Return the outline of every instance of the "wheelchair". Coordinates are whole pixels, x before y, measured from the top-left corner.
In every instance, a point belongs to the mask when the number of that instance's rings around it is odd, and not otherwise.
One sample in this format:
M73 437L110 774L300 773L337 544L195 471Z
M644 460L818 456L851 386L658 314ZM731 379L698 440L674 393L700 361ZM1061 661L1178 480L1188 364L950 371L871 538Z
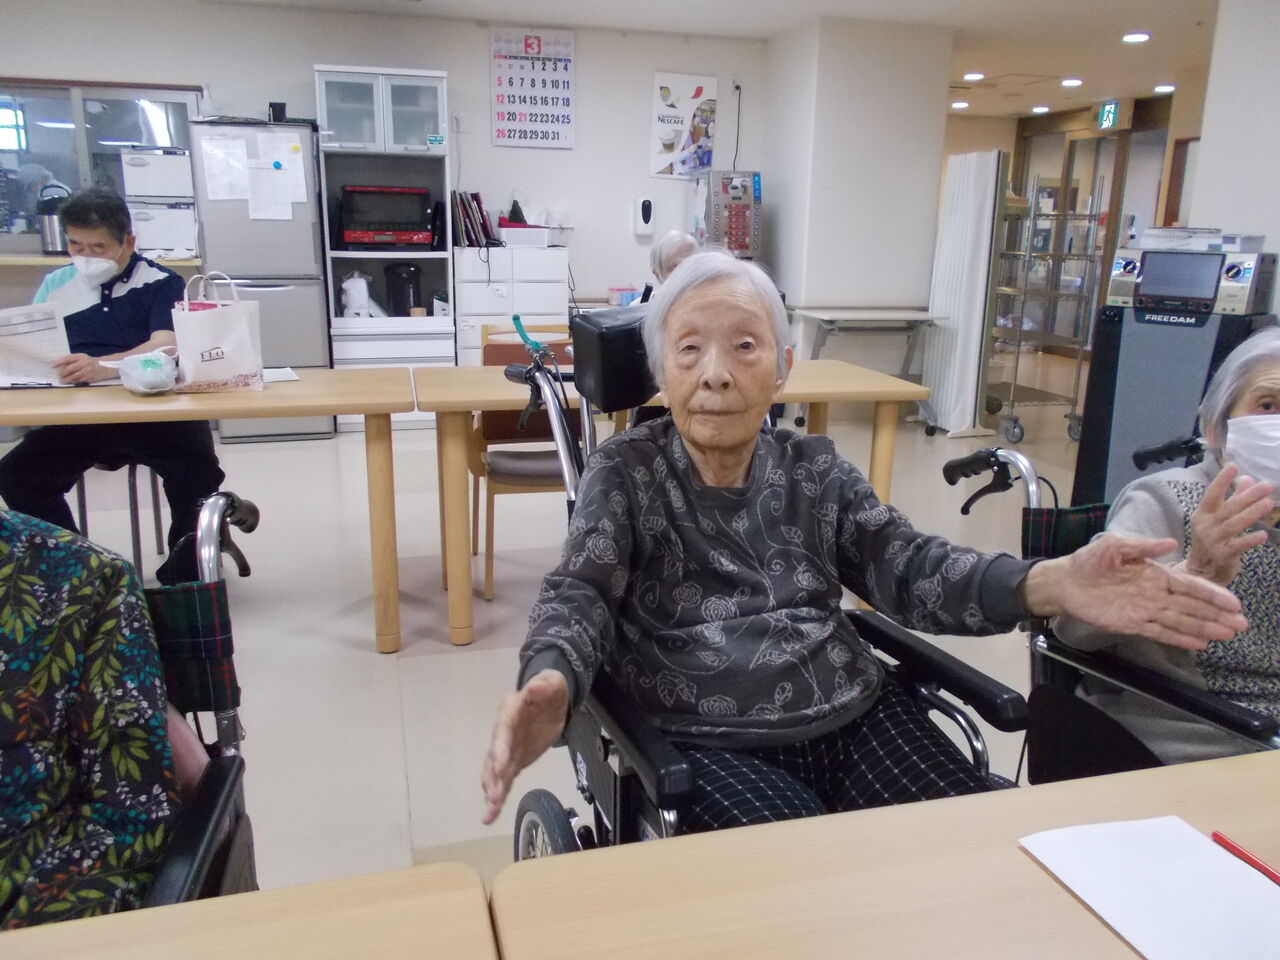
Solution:
M1031 686L1025 747L1028 783L1037 784L1161 766L1163 762L1135 735L1100 708L1076 694L1086 677L1157 703L1186 718L1221 730L1239 741L1242 752L1280 749L1280 721L1105 651L1083 651L1067 645L1054 634L1046 620L1028 622ZM1024 489L1022 552L1024 559L1050 559L1071 553L1105 530L1108 504L1060 507L1054 490L1054 507L1042 506L1041 484L1046 482L1022 453L1002 448L986 448L945 463L942 472L947 483L989 472L992 479L968 498L960 510L965 516L980 498L1012 489L1019 480ZM1181 437L1135 451L1132 461L1140 471L1152 465L1182 459L1188 467L1204 456L1201 439Z
M226 585L222 573L222 553L231 555L242 578L251 572L243 553L230 540L230 527L252 533L259 521L259 510L252 502L221 491L206 499L201 508L194 537L200 581L146 590L170 702L183 714L192 716L200 733L200 713L213 714L214 742L203 744L211 757L193 798L181 808L164 856L142 905L150 907L257 889L252 828L244 803L245 763L239 748L244 735L238 717L241 693L235 673Z
M567 747L579 792L590 812L583 817L544 788L527 791L517 806L513 858L521 860L680 834L692 794L693 776L687 760L645 716L605 671L599 671L582 708L571 715L560 745ZM530 366L508 365L506 378L531 386L530 410L546 405L561 464L571 516L584 460L592 451L591 416L594 411L609 414L640 407L657 392L649 374L640 333L641 310L625 308L574 315L570 322L575 370L561 373L546 352L516 324L533 358ZM1014 732L1025 729L1029 711L1024 697L882 616L867 610L845 611L860 636L874 648L925 713L936 712L957 724L976 769L996 788L1012 787L1012 782L990 773L988 752L982 732L970 715L943 693L967 705L999 731ZM573 440L564 411L568 404L562 384L574 381L581 402L582 443Z

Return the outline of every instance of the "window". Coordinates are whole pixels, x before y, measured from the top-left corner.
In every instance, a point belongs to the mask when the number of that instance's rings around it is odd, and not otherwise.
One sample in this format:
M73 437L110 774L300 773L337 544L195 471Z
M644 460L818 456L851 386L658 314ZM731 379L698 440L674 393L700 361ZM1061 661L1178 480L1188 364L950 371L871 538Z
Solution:
M8 84L0 77L0 233L33 232L36 226L35 209L41 190L53 183L73 191L94 185L124 193L123 155L135 146L189 148L188 120L196 115L198 90L116 86Z
M10 99L0 99L0 151L21 151L26 149L26 141L24 117L23 112L17 103Z

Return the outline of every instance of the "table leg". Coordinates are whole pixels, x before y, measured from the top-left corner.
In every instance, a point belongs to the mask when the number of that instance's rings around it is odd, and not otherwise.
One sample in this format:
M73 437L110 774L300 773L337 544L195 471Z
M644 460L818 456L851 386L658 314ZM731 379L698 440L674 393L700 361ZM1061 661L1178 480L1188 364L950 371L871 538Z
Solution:
M815 435L825 435L828 431L828 404L824 402L811 402L808 406L806 425L808 434Z
M874 421L868 477L877 496L883 502L889 502L893 458L898 418L898 403L894 401L878 401L875 406Z
M472 642L472 578L470 550L468 505L467 430L470 412L437 412L437 430L442 473L440 494L443 512L443 557L449 591L448 596L450 639L454 645L464 645Z
M376 643L378 652L391 653L399 650L401 643L397 548L394 491L391 418L389 414L365 415L365 438Z
M439 428L439 415L437 415L437 428L436 432L437 448L437 482L439 513L440 554L442 558L441 570L442 574L442 588L448 590L448 572L443 560L447 555L447 543L445 514L444 487L444 461L442 432Z

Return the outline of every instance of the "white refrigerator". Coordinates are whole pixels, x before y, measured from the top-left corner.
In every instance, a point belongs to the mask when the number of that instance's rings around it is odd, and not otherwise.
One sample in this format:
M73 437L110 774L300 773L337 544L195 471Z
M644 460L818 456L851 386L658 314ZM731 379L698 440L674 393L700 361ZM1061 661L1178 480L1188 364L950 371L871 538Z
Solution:
M205 273L216 270L230 277L240 298L258 300L264 365L268 367L329 368L331 361L320 201L316 128L309 122L272 123L249 120L212 119L191 122L192 153ZM221 420L218 430L223 441L294 439L333 436L333 417ZM253 177L253 167L278 164L289 173L290 189L287 196L261 194Z

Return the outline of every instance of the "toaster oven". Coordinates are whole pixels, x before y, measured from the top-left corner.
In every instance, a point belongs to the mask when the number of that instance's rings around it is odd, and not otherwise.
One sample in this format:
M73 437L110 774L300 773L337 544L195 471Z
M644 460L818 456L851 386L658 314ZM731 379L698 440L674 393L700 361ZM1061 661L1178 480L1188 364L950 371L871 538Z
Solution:
M432 208L430 190L419 187L346 185L341 188L339 211L340 240L347 248L367 246L375 248L389 246L429 247L432 242L431 218Z

